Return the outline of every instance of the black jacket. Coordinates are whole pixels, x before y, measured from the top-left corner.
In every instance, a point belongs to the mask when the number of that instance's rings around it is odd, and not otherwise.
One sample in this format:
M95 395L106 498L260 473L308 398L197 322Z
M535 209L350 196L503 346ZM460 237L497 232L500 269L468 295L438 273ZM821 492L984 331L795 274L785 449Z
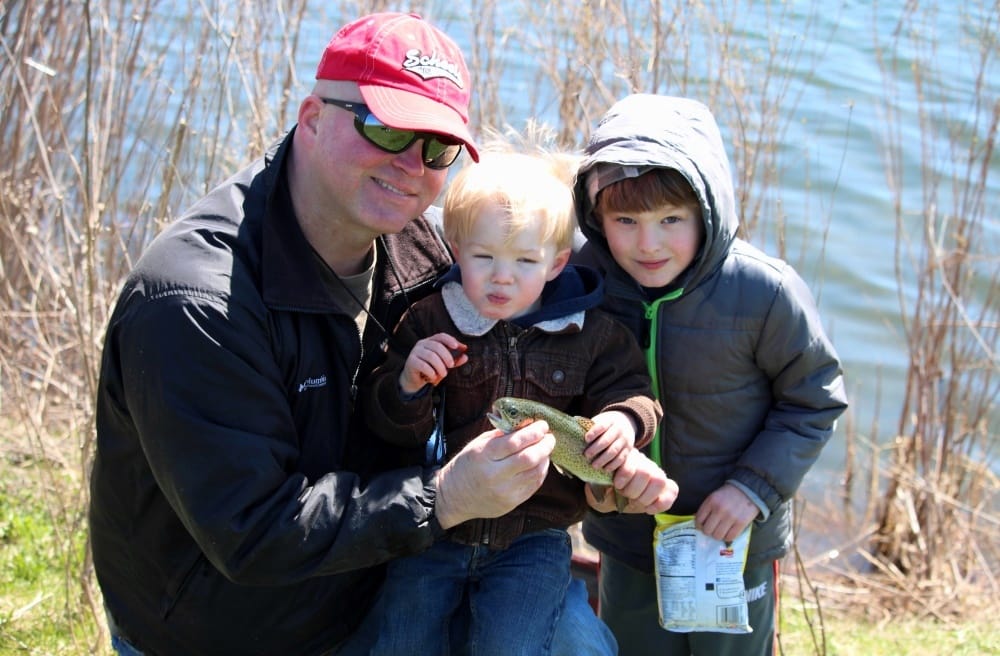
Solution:
M288 195L284 166L292 141L290 133L273 151L208 194L150 245L125 283L107 330L96 407L97 447L91 482L90 528L96 573L108 608L124 636L148 655L323 653L349 634L364 616L382 579L381 562L425 549L439 534L431 515L435 496L433 470L414 467L369 476L372 454L351 447L372 442L352 420L356 384L381 360L384 337L378 326L394 326L409 303L425 295L452 260L428 218L415 219L401 234L380 239L374 298L363 345L353 318L335 305L321 280L320 264L301 232Z

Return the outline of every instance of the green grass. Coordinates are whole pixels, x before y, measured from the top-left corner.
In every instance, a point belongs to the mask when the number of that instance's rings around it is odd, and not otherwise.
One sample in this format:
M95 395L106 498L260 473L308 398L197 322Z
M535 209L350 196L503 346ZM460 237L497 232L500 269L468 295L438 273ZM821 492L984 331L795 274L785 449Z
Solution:
M93 654L112 653L93 649L93 644L98 628L87 606L82 603L78 574L85 547L85 535L82 530L66 536L66 522L58 532L45 499L32 489L30 473L19 465L14 465L5 460L0 478L0 654L38 655Z
M982 656L1000 654L1000 629L984 619L957 626L913 619L904 619L884 624L843 616L825 619L825 656ZM787 598L783 600L780 642L783 656L813 656L824 652L813 646L807 621L802 611L792 607L794 602Z
M21 467L5 462L0 474L0 655L108 656L112 652L103 639L98 639L99 627L84 598L79 575L85 541L83 529L71 536L55 530L52 517L67 514L64 510L53 513L40 493L31 491L30 478ZM825 652L813 644L806 613L798 601L790 597L790 586L786 585L781 618L781 653L785 656L853 656L857 655L914 656L979 656L1000 653L1000 630L984 618L959 625L903 619L886 623L877 623L823 610ZM812 611L809 616L815 624L817 615Z

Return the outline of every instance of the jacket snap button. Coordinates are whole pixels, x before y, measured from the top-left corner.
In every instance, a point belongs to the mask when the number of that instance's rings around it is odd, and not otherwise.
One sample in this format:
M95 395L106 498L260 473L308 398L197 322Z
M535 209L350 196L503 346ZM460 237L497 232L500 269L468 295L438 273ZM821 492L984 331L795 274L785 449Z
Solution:
M565 379L565 374L563 370L557 370L552 373L551 378L553 382L558 383L562 383Z

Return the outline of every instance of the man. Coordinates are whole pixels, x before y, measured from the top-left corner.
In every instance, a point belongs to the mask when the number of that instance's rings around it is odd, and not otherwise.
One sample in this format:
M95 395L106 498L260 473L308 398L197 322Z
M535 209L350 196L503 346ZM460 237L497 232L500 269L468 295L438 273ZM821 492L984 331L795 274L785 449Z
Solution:
M475 161L479 154L466 124L470 87L462 54L449 38L414 15L385 13L367 16L339 30L320 59L314 91L301 102L297 124L271 152L209 193L151 244L126 282L108 326L97 401L97 449L92 476L90 518L93 553L115 647L121 654L329 654L356 632L378 595L384 561L425 549L448 529L471 518L500 516L530 496L543 481L554 439L541 422L502 437L497 430L478 437L444 466L386 469L364 429L364 417L353 415L356 386L380 360L391 328L411 302L427 293L452 260L426 211L445 183L448 168L464 146ZM624 476L634 510L656 512L670 505L677 488L640 460ZM563 624L578 632L582 614L568 603ZM586 639L606 639L597 621Z

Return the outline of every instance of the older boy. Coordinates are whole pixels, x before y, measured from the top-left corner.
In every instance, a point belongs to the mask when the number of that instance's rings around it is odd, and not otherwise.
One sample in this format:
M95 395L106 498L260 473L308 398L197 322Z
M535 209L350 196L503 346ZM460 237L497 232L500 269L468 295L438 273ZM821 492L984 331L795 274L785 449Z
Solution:
M648 453L677 480L680 492L670 513L695 516L696 527L717 540L732 540L754 522L744 576L752 633L739 635L712 632L674 633L660 629L652 557L653 518L639 515L589 515L585 521L585 537L601 551L600 613L617 637L622 655L763 656L773 654L776 564L791 545L791 501L803 478L815 462L846 405L840 361L824 331L811 294L793 268L737 238L738 216L728 158L714 117L702 103L682 98L635 94L611 106L592 134L576 185L579 223L588 240L580 261L595 263L605 274L607 293L602 307L629 326L645 349L664 417Z

